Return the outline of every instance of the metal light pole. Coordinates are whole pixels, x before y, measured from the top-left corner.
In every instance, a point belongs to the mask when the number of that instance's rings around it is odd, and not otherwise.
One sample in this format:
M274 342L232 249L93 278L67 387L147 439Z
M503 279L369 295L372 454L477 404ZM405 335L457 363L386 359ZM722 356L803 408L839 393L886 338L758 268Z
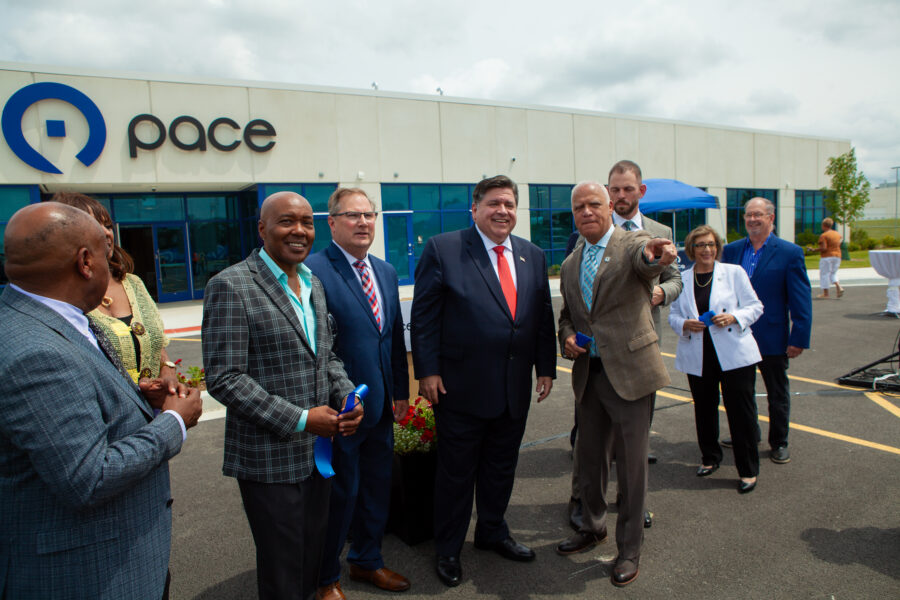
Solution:
M898 227L898 206L900 198L900 166L896 166L891 168L895 170L895 234Z

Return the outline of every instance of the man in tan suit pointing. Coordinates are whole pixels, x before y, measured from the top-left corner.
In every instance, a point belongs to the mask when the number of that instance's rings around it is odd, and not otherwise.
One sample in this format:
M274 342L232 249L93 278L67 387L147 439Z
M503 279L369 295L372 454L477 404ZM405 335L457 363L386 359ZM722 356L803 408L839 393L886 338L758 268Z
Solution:
M636 579L643 536L643 515L647 484L648 426L652 393L670 382L661 358L651 312L652 281L678 256L672 241L653 237L642 231L627 232L613 226L609 196L602 183L586 182L576 185L572 192L572 208L576 227L584 238L560 267L562 303L558 335L564 357L573 358L572 383L577 402L580 428L575 447L584 514L582 528L556 547L560 555L585 551L606 539L606 494L612 456L616 457L618 485L622 498L616 525L617 559L610 578L614 585L624 586ZM576 345L576 332L593 338L587 348Z

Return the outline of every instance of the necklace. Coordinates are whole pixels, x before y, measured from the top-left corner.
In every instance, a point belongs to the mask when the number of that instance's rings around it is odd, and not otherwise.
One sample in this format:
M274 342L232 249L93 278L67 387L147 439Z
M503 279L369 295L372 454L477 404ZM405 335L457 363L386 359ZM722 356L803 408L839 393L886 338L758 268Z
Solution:
M698 277L698 273L695 272L694 275L695 283L697 287L703 288L707 287L711 284L712 278L712 272L709 272L709 279L705 284L701 284ZM706 275L706 273L703 274Z
M114 300L112 297L108 296L104 296L101 301L101 305L105 308L109 308L111 304L112 304Z

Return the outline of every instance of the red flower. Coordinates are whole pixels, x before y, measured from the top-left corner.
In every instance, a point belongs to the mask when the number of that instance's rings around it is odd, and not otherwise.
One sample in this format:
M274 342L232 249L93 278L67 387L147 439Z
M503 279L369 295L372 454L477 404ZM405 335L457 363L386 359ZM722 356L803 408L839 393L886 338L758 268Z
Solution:
M426 421L424 417L420 416L416 416L414 420L413 421L413 425L415 428L420 430L425 428L426 424Z
M420 439L422 443L426 443L431 442L434 438L434 432L431 430L426 430L421 433Z

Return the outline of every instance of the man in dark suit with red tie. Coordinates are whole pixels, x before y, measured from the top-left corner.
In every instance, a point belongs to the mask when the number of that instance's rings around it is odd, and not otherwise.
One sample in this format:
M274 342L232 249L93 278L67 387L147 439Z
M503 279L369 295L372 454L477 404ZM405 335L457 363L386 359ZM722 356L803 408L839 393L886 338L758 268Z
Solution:
M495 551L509 560L528 561L535 559L534 551L512 539L504 515L511 495L519 449L531 399L532 375L536 370L538 402L549 394L556 371L553 318L544 252L528 241L510 234L516 223L518 188L508 177L500 175L479 181L473 193L473 227L429 238L418 264L411 318L413 360L420 393L435 405L438 456L435 489L435 533L436 567L439 578L449 587L460 584L462 571L459 557L475 500L478 518L474 535L475 548Z

